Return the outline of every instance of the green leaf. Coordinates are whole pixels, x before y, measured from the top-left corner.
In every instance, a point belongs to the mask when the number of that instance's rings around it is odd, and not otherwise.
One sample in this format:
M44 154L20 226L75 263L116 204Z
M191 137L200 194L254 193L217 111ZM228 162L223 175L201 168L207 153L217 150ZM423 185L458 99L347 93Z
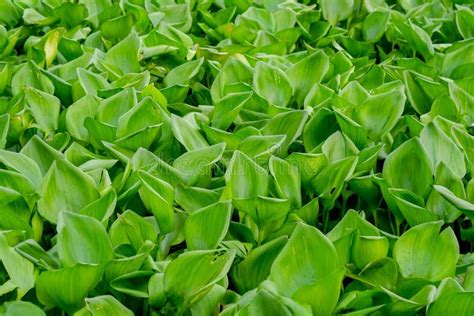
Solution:
M289 200L293 208L298 208L302 206L301 189L300 190L301 182L300 175L297 168L284 160L281 159L274 156L271 156L269 163L269 170L274 180L275 187L279 198L285 199Z
M317 83L321 82L329 68L329 59L325 53L321 50L319 50L296 63L290 68L288 70L288 77L294 89L294 93L296 101L299 106L303 105L304 100L313 86Z
M106 231L102 224L97 220L91 217L68 212L60 212L57 226L58 234L58 254L63 267L73 267L76 263L97 265L102 267L115 256L109 239Z
M140 65L138 59L139 55L139 38L135 32L131 32L128 36L121 41L109 50L106 55L102 64L107 72L108 72L114 77L118 77L124 74L140 72Z
M281 155L285 155L287 151L289 146L300 136L302 132L308 117L308 111L287 111L289 112L280 113L271 118L262 128L261 131L263 135L287 135L280 149Z
M10 127L10 117L8 113L1 115L0 116L0 149L4 149L6 145L7 141L7 134Z
M298 224L290 239L278 256L272 266L269 278L275 283L282 294L292 297L297 301L310 305L314 314L326 315L333 312L338 301L341 283L344 274L344 270L339 264L337 254L333 244L316 228L303 224Z
M409 190L421 196L425 196L429 188L433 181L432 167L432 163L419 138L412 138L401 145L391 153L384 162L383 171L383 176L387 181L391 187ZM400 170L404 170L404 174L400 174Z
M96 184L91 177L64 159L57 159L51 166L40 185L39 192L41 197L38 202L38 210L40 214L52 223L57 223L60 211L78 212L88 204L99 198L99 195Z
M466 168L464 160L464 156L460 149L455 144L438 126L433 123L428 123L422 131L420 137L424 147L425 147L433 165L433 170L437 167L440 162L442 162L452 170L456 176L463 177L466 172Z
M38 187L41 182L43 176L40 169L34 160L23 154L4 150L0 150L0 161L10 170L18 172L26 177L30 180L34 187Z
M75 313L75 315L107 316L108 315L117 315L130 316L134 313L126 307L116 299L112 296L108 295L103 295L85 299L86 306L82 309Z
M389 11L373 11L365 18L362 27L363 36L365 40L371 43L375 43L379 41L385 32L387 25L390 16Z
M201 58L196 60L181 64L180 66L174 68L168 73L164 79L165 86L181 85L185 85L189 83L193 78L197 76L204 62L204 58Z
M438 220L439 216L432 211L426 208L423 197L417 195L410 191L402 189L394 189L392 188L388 190L393 197L395 202L403 216L407 221L410 226L415 226L424 223Z
M42 139L36 135L27 142L21 150L20 153L30 158L35 161L41 170L42 174L46 174L50 168L53 162L63 157L62 153L53 148Z
M378 140L385 134L391 131L400 118L404 110L404 106L406 98L403 92L395 90L390 92L369 97L362 105L357 108L356 112L357 120L367 131L369 137L374 140Z
M305 304L300 304L291 299L280 294L274 284L270 281L265 281L256 289L246 293L235 303L226 308L221 314L225 316L239 314L255 314L259 315L267 313L280 316L287 315L301 316L306 315L310 315L312 312L310 307Z
M389 243L387 238L380 236L370 236L356 235L353 241L352 250L352 255L351 253L352 260L357 268L362 269L369 264L386 257L388 253L389 249Z
M220 160L224 152L225 147L225 143L220 143L215 145L186 152L175 160L173 163L173 167L177 169L181 174L183 179L187 185L195 185L200 179L202 183L205 178L210 178L211 172L211 167Z
M225 236L229 226L232 210L232 206L230 201L223 201L208 206L192 212L186 220L184 227L184 234L187 246L191 250L198 250L215 249Z
M455 22L459 32L464 39L468 39L473 37L474 35L474 24L473 20L474 18L474 14L473 12L469 7L465 6L459 6L457 11L456 12Z
M448 189L442 186L436 185L432 187L444 198L450 203L461 211L467 214L468 217L472 219L474 218L474 204L467 201L458 197L452 192Z
M446 277L454 276L456 264L459 254L459 246L452 228L447 228L439 233L443 222L431 222L418 225L405 232L395 244L393 250L393 256L400 268L401 275L406 278L420 278L432 281L439 281Z
M148 283L150 278L153 273L152 271L135 271L120 276L116 278L110 282L110 286L115 290L126 295L138 298L148 298Z
M293 88L290 83L290 79L282 70L264 62L257 62L255 69L255 73L253 81L253 86L255 90L259 95L273 104L279 106L287 106L293 93Z
M113 96L102 101L98 107L96 116L98 120L102 123L108 124L113 126L117 126L122 115L123 115L132 109L137 103L136 91L132 88L128 88L118 93Z
M265 196L269 190L269 176L266 170L256 164L253 160L243 153L239 151L235 151L229 164L225 177L233 198L244 199L251 198L255 198L260 195Z
M32 114L37 124L44 132L49 133L56 130L58 126L58 121L60 109L60 103L59 99L54 96L32 88L25 88L25 96L26 106Z
M23 315L40 316L44 316L46 315L42 309L32 303L28 302L20 301L12 301L10 302L6 302L0 309L3 315L8 316Z
M470 292L463 292L439 297L434 303L429 306L427 313L427 315L432 316L437 316L449 314L454 313L457 315L467 316L472 314L474 311L474 293Z
M209 292L214 284L215 284L225 276L229 270L233 261L235 254L234 252L209 251L191 251L180 255L167 266L164 277L164 286L167 297L178 307L182 310L184 310L197 301ZM193 270L188 268L193 266Z
M23 296L31 289L35 286L35 268L33 264L22 256L13 248L9 246L7 238L2 232L0 235L0 258L3 265L13 285L18 288L18 297L20 298Z
M187 151L190 151L202 148L209 147L208 143L204 137L200 133L196 123L192 121L186 119L175 115L171 115L171 123L173 134L178 141L185 147Z
M215 104L212 119L212 126L216 128L224 130L228 129L231 124L235 121L240 111L250 99L252 95L252 92L241 92L239 93L231 93L227 95Z
M84 300L87 295L100 281L102 273L102 269L96 265L84 264L77 264L73 266L57 270L42 272L37 279L36 286L36 294L40 302L47 306L56 306L70 313L74 312L81 308L84 304Z
M163 234L171 232L174 226L174 212L173 207L174 193L174 189L169 183L154 176L144 171L139 171L138 174L142 183L139 192L141 198L144 204L153 214L160 229L160 233Z
M325 19L333 26L334 26L340 21L344 20L348 18L352 12L354 4L354 0L320 0L319 2L321 6L322 12Z

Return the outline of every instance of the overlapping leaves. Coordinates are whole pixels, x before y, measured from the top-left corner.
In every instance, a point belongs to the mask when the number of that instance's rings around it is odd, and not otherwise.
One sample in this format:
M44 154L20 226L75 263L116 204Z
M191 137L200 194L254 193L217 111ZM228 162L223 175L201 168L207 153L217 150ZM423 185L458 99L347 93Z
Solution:
M138 1L32 1L4 0L0 4L0 315L133 315L415 315L474 315L474 259L472 254L474 209L474 79L473 4L469 1L354 1L350 0L288 1L199 1L175 0Z

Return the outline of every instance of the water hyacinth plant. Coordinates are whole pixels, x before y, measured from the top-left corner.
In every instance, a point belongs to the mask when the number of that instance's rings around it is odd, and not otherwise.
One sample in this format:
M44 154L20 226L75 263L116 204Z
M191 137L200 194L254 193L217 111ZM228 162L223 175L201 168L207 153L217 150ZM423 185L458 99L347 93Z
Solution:
M474 316L474 49L474 3L469 0L79 0L0 0L0 314L9 316L74 315L194 315L385 315Z

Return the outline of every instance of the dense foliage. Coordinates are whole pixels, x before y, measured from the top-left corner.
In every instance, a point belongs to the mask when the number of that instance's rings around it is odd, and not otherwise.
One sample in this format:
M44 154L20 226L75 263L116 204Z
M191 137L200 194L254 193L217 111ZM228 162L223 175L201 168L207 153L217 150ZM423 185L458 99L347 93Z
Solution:
M471 0L285 0L78 0L0 0L0 314L10 315L304 315L474 315L474 257L472 253L474 208L474 5Z

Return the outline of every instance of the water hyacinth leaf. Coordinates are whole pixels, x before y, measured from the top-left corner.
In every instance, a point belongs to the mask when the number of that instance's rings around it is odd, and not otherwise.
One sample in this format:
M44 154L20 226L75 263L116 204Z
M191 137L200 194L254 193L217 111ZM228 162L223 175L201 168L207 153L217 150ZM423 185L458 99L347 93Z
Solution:
M20 243L15 246L15 250L24 257L31 261L36 265L47 270L51 270L59 268L59 262L57 262L57 258L54 258L43 249L34 239L28 239Z
M13 285L18 288L18 295L20 298L24 295L31 289L35 286L35 268L33 264L28 260L22 256L13 248L9 246L6 236L2 233L0 236L0 255L1 261Z
M340 21L347 19L350 15L353 9L354 4L354 0L338 0L334 1L328 0L321 0L320 3L323 15L326 20L333 26L334 26Z
M426 201L427 208L436 213L448 223L455 221L461 214L457 208L450 203L441 195L434 188L428 198L427 203ZM435 184L440 186L449 187L451 192L455 192L457 197L458 195L461 199L466 197L464 186L460 178L457 177L445 164L441 162L436 170L435 175Z
M335 200L340 194L346 181L351 177L355 169L359 157L348 157L327 165L316 177L311 180L311 183L315 191L321 197L322 201L325 205L325 209L331 209Z
M220 194L214 190L210 190L198 187L194 187L178 186L175 191L175 199L176 203L180 205L184 210L190 213L206 206L216 203L220 199Z
M283 225L285 219L291 208L289 200L285 199L280 199L268 197L258 197L255 202L252 200L240 200L234 199L234 205L243 212L248 213L259 228L257 241L263 241L270 233Z
M227 95L226 90L227 87L233 84L244 82L245 83L251 84L253 79L253 69L249 66L247 61L243 58L229 58L221 69L221 70L216 77L211 87L211 93L213 101L216 102L222 98Z
M433 188L435 190L444 198L450 203L461 211L465 213L469 218L473 219L474 217L474 204L458 197L452 192L448 189L442 186L438 185L434 185Z
M384 258L387 256L389 249L389 243L387 237L377 236L365 236L357 235L353 241L351 258L357 268L362 269L369 264L376 261Z
M238 93L230 93L220 100L215 104L214 109L212 120L212 126L219 129L226 130L234 122L242 108L250 98L252 96L252 92L242 92Z
M460 6L458 12L457 10L455 20L457 28L459 32L464 39L468 39L473 37L474 35L474 25L473 23L474 13L471 8L470 10L468 7Z
M8 113L5 114L1 115L0 116L0 149L5 149L5 146L7 142L7 136L9 128L10 122L10 117Z
M78 100L69 107L65 115L67 129L70 134L77 139L85 141L88 140L88 131L86 127L84 127L84 122L87 117L93 118L96 114L99 103L96 98L90 95L87 95L82 98Z
M135 271L120 276L111 281L110 285L114 290L132 297L141 298L148 298L148 283L150 278L154 273L151 271Z
M229 164L225 177L232 193L232 197L242 199L251 198L255 198L260 195L265 196L269 190L269 182L270 178L266 170L256 164L253 160L243 153L235 151Z
M308 113L305 109L300 111L291 111L277 114L273 117L262 127L261 131L263 135L287 135L281 147L281 155L285 155L287 151L289 146L300 136L303 131L306 122L308 118Z
M4 150L0 150L0 160L8 169L13 170L22 174L28 178L34 186L34 187L38 187L41 182L42 178L42 174L40 169L35 161L23 154Z
M25 87L32 88L36 89L43 92L47 94L54 94L54 86L50 80L46 76L41 73L33 62L28 62L23 65L12 77L11 82L12 93L15 95L19 94Z
M220 302L223 298L226 292L225 288L218 284L215 284L207 294L198 302L193 305L190 309L192 313L196 314L209 315L213 313L218 313L220 310Z
M194 61L190 61L172 69L166 76L164 79L165 86L181 85L185 85L197 75L205 60L201 58Z
M466 159L466 169L471 171L474 170L474 137L465 132L458 128L454 127L450 129L458 145L463 149L464 155Z
M424 223L438 220L439 216L432 211L426 208L423 198L421 196L417 195L410 191L402 189L398 189L391 188L389 191L404 218L406 219L410 226L415 226Z
M461 315L465 316L470 315L474 312L474 294L471 292L462 292L449 295L444 295L440 297L428 307L427 315L431 316L435 316L446 315L446 313L450 313L454 312L457 315Z
M337 254L333 244L316 228L303 224L298 224L288 242L275 260L272 266L269 278L275 283L282 294L292 297L296 300L310 305L314 314L323 314L332 313L337 303L339 297L340 283L344 273L339 264ZM313 298L320 296L317 300Z
M171 115L171 123L173 134L178 141L189 151L197 149L204 148L209 146L206 140L199 131L198 127L184 118L175 115Z
M268 164L268 161L272 155L282 155L279 151L284 142L286 138L286 135L262 135L264 136L256 135L254 136L252 135L241 141L237 148L241 152L247 155L261 165L265 165Z
M433 170L435 169L440 162L442 162L447 166L452 169L456 176L463 177L466 172L466 168L464 160L464 156L460 149L455 144L442 130L433 123L429 123L422 131L420 137L421 141L426 149L429 156L432 162Z
M412 138L404 143L392 152L387 158L384 163L383 172L383 176L392 187L409 190L421 196L425 195L433 181L433 171L432 163L425 148L423 146L419 138ZM405 170L404 175L400 174L399 170Z
M328 159L330 163L336 162L340 160L349 156L354 156L358 154L358 150L356 146L352 142L352 141L343 134L341 132L337 131L328 138L317 150L322 152Z
M218 143L220 144L213 145L206 148L202 148L190 151L177 158L173 163L173 167L177 169L181 173L183 178L187 185L195 185L201 178L210 177L210 173L212 165L220 160L225 150L225 143Z
M108 295L101 296L97 296L92 298L86 298L85 301L86 306L82 309L75 313L78 315L105 316L108 315L119 315L130 316L134 313L126 307L116 299L112 296Z
M5 0L0 1L0 252L0 315L45 315L166 314L175 315L430 315L473 314L470 293L474 288L474 256L469 252L474 236L474 159L473 8L471 1L373 0L316 0L121 1Z
M174 194L174 189L170 184L163 180L156 177L145 171L141 171L138 173L142 184L139 192L142 200L146 207L151 211L155 218L160 229L160 233L164 234L173 230L174 214L173 206Z
M255 69L255 74L253 82L253 86L256 92L262 97L266 99L273 104L280 106L287 106L293 93L293 87L291 86L289 77L281 70L263 62L258 62Z
M78 168L74 166L70 163L63 159L57 159L51 166L44 178L40 186L39 191L41 197L38 202L38 209L39 213L52 223L57 223L59 213L62 211L77 212L90 203L100 197L96 185L93 179Z
M329 67L329 59L323 51L319 50L293 65L288 71L288 77L294 89L294 93L296 101L299 106L303 105L304 99L315 84L321 82Z
M373 96L364 102L361 106L357 108L357 120L367 131L369 137L376 140L392 129L398 121L403 112L406 98L402 92L396 91L386 93Z
M20 301L10 301L12 302L7 302L3 304L1 309L4 314L9 316L20 315L42 316L46 315L42 309L32 303L28 302Z
M338 125L340 126L342 132L350 138L358 148L363 148L366 146L367 142L368 131L359 124L338 110L334 109L334 111Z
M70 313L74 312L81 308L84 304L84 299L88 294L100 281L103 269L96 265L82 264L79 263L74 266L57 270L42 272L37 279L36 284L36 291L39 301L46 306L56 306Z
M132 32L125 38L109 50L106 55L104 61L102 65L105 66L106 70L114 76L118 77L124 74L132 73L136 73L140 71L140 67L138 59L139 55L139 39L136 33Z
M225 201L216 203L195 211L190 214L186 220L184 227L184 234L187 246L191 250L208 250L215 249L225 236L229 226L232 209L231 201Z
M133 24L133 19L131 15L125 15L104 21L100 26L100 31L103 36L111 41L116 42L126 37L130 32L132 28Z
M396 263L393 259L389 258L383 258L381 259L370 263L360 272L359 276L365 281L376 286L381 286L388 289L392 289L395 288L398 278L398 267Z
M156 273L150 278L148 286L149 300L150 305L154 307L159 307L163 305L166 301L166 295L164 291L164 273Z
M301 316L311 314L311 308L305 304L299 304L294 300L280 294L276 286L270 281L265 281L256 289L248 292L236 303L231 305L222 312L222 315L249 314L263 314L267 312L271 313L273 315L290 315Z
M369 42L374 43L380 40L386 30L386 26L389 19L389 11L373 11L365 18L363 24L362 29L363 35L365 40Z
M233 266L231 270L230 276L240 293L245 293L255 288L268 277L271 268L274 261L287 242L287 237L282 236L254 249L250 251L246 258L237 265Z
M418 225L405 232L395 244L393 250L393 255L400 268L401 275L405 277L418 278L426 279L432 281L439 281L446 277L454 276L456 263L458 259L459 249L458 243L452 229L448 228L444 230L440 233L442 222L431 222Z
M300 188L301 181L299 173L297 168L284 160L281 159L274 156L271 156L269 163L269 170L275 182L275 187L278 194L280 198L289 200L293 208L301 207L302 203L301 193Z
M25 88L25 100L28 108L31 112L34 118L40 129L47 133L51 132L57 129L58 125L58 121L60 109L60 103L59 99L54 96L32 88Z
M96 118L102 123L108 124L113 126L117 126L120 118L137 104L137 98L135 90L131 88L128 88L102 101L99 106L97 110Z
M87 97L87 95L96 96L98 95L98 91L101 90L110 88L110 85L104 77L100 75L94 73L83 68L79 68L77 71L78 82L82 89L81 93L84 93ZM76 83L75 89L79 89L77 85ZM75 92L78 93L80 92Z
M337 131L337 122L336 117L333 112L326 108L322 108L315 112L308 122L304 127L303 140L306 151L310 151L315 148L332 134Z
M40 168L43 175L47 173L54 161L63 158L63 154L52 147L48 144L41 138L36 135L29 140L21 150L20 153L25 155L35 161Z
M110 239L114 247L116 247L122 244L130 244L137 251L142 247L147 240L154 242L157 237L157 230L150 221L142 217L130 210L127 210L119 216L110 227L109 232Z
M114 257L114 253L112 249L112 245L109 239L106 231L102 224L97 220L88 216L67 212L62 212L59 214L58 227L58 253L63 267L73 267L76 263L91 264L102 266Z
M235 252L207 251L191 251L181 255L170 263L165 270L164 281L165 292L168 298L181 308L186 309L194 302L205 295L212 287L215 284L226 275L230 268L235 255ZM188 266L194 266L191 271Z

